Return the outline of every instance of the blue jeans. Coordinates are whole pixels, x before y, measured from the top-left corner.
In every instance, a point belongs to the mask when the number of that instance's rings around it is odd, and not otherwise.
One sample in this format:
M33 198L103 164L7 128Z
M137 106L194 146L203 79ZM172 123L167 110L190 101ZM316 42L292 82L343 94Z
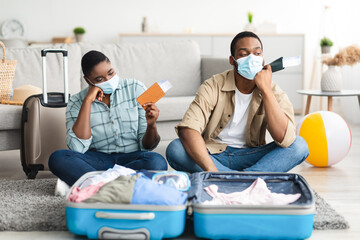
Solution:
M309 152L307 144L303 138L299 136L297 136L294 142L289 147L285 148L280 147L274 142L258 147L248 148L234 148L228 146L224 152L216 154L209 154L212 160L219 171L245 171L268 172L286 172L304 161L309 154ZM190 172L190 173L203 171L192 159L187 153L179 139L174 139L169 145L166 150L166 157L170 166L176 170Z
M149 170L167 170L167 163L164 157L157 153L144 151L139 151L128 153L113 153L111 154L94 151L89 151L82 153L70 150L57 150L49 157L49 168L54 174L70 186L72 185L84 174L91 171L95 171L106 170L113 167L116 164L136 170L144 169Z

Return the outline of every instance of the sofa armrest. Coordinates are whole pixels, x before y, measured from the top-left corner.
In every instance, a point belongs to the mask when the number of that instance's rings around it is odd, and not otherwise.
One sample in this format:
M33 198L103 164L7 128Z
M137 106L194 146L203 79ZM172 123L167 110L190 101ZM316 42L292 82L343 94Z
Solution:
M214 58L204 57L202 58L201 59L201 82L202 82L216 74L221 73L227 70L232 68L232 67L229 63L229 59L225 58Z

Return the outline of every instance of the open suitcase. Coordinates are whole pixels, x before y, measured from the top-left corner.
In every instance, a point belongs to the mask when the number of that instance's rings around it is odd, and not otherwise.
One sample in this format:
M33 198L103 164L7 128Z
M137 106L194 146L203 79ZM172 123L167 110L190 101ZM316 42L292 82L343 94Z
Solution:
M235 173L207 172L192 174L191 179L192 185L189 195L192 200L191 205L193 209L194 232L197 237L216 239L305 239L310 237L312 233L315 208L314 199L312 192L304 178L300 175L288 173L249 173L241 172ZM206 205L201 203L212 198L203 189L214 183L219 187L219 192L228 193L243 191L251 185L258 178L262 178L271 192L289 194L301 193L301 197L293 203L288 205Z
M177 206L143 205L119 204L91 203L78 203L67 201L66 202L66 221L69 231L78 235L86 235L91 239L157 239L177 237L184 231L186 214L186 204ZM89 172L81 177L72 187L71 190L76 186L80 186L85 180L99 173L100 172ZM69 192L65 199L68 199L71 191Z
M42 58L43 94L34 95L30 96L25 100L22 111L21 140L21 149L20 149L22 168L29 179L34 179L36 176L39 170L48 170L48 160L50 156L54 151L67 148L65 139L66 135L65 116L65 112L69 97L68 90L67 57L67 50L63 49L45 49L41 51ZM62 53L63 57L64 83L64 93L53 92L47 93L46 67L46 57L47 53Z
M304 178L297 174L279 173L209 172L191 174L191 188L188 192L189 198L188 203L180 206L134 205L91 203L77 203L66 201L66 216L68 230L77 235L85 235L89 238L112 239L155 239L179 237L184 231L187 212L192 209L195 237L214 239L305 239L310 237L312 233L315 207L313 194ZM290 194L300 193L301 197L293 203L288 205L213 205L203 204L203 202L212 199L203 189L212 184L218 185L220 192L228 193L242 191L251 185L258 178L262 178L272 192ZM75 183L73 187L78 185L96 172L86 174Z

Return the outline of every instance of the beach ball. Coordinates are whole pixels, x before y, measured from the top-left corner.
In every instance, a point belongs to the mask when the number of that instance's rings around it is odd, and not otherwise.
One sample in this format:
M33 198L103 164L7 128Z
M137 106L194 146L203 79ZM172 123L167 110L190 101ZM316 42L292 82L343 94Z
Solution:
M348 153L351 147L352 139L350 128L344 119L339 115L333 112L327 111L319 111L317 112L311 113L303 117L297 125L297 135L303 137L307 143L309 150L309 155L306 161L311 164L318 167L325 167L333 165L342 160Z

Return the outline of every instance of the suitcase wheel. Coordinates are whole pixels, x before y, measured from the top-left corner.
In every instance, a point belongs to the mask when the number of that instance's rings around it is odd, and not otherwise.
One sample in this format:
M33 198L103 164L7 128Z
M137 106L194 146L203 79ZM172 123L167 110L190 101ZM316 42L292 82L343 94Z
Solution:
M37 170L31 170L27 175L28 179L35 179L38 172Z
M43 170L44 168L44 166L42 165L30 165L29 168L28 172L25 174L27 174L27 178L30 179L35 179L39 171L39 170Z

